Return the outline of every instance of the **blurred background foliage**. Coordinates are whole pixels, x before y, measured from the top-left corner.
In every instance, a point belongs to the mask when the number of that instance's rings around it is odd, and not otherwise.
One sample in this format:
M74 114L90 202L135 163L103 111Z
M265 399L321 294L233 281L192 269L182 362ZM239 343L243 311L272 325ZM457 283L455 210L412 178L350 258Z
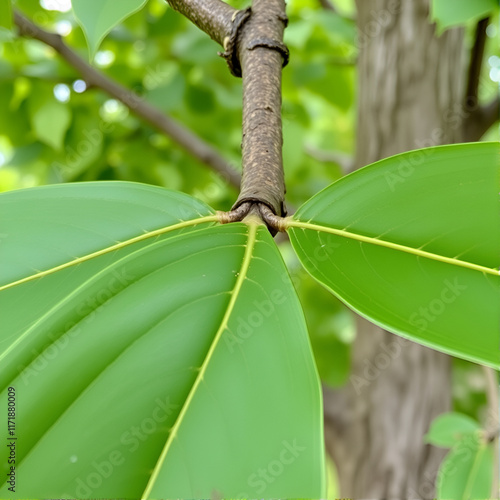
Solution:
M0 192L52 183L100 180L123 180L147 183L185 192L202 200L219 210L229 210L238 193L216 174L180 148L169 138L142 121L129 109L97 88L89 88L78 73L61 59L54 50L38 41L18 37L15 31L1 28L0 33ZM342 165L334 158L339 156L347 164L354 150L356 118L356 43L355 8L352 0L335 1L338 13L324 9L318 0L288 0L289 25L285 37L291 53L291 62L283 73L284 160L288 201L294 208L343 175ZM134 92L138 101L145 100L179 121L216 148L236 169L240 169L241 115L241 80L231 76L223 59L217 56L218 45L161 0L149 0L145 7L114 28L98 49L92 65ZM303 304L320 375L324 383L335 387L349 382L350 346L355 336L353 319L350 312L302 270L287 241L282 240L280 246ZM44 29L60 34L74 51L88 61L88 50L85 38L73 15L70 0L17 0L13 5ZM485 381L479 366L456 359L454 371L454 409L482 421L486 410ZM488 39L479 98L486 100L497 91L500 74L497 19L493 19L487 30ZM467 27L468 45L473 43L474 23ZM232 0L234 7L245 7L249 2ZM491 130L484 139L497 137L497 130Z

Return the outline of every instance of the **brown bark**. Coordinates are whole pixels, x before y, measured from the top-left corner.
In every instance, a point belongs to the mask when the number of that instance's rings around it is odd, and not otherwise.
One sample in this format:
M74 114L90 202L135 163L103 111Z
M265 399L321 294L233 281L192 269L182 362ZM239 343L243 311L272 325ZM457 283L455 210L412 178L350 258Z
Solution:
M478 141L482 136L495 122L499 120L500 109L498 95L490 102L484 105L479 104L478 94L481 71L483 66L484 52L486 41L486 29L490 20L488 17L479 21L477 24L474 43L471 50L464 106L467 113L463 123L463 141Z
M180 12L201 29L207 33L210 37L221 45L224 45L224 39L230 36L232 29L232 21L233 15L238 11L221 0L167 0L171 8Z
M471 51L467 82L466 95L465 99L468 106L471 107L477 105L478 99L478 93L481 70L484 56L484 52L487 35L486 34L486 30L490 20L490 18L488 17L481 20L477 23L474 43Z
M433 498L436 473L444 451L425 444L423 438L433 418L450 409L450 362L446 355L401 339L358 317L358 335L353 347L352 373L349 384L339 390L325 389L325 445L337 464L342 496L356 498L398 498ZM357 146L356 162L359 167L396 153L439 144L457 142L461 139L463 121L466 113L463 108L463 34L461 29L449 30L438 38L429 22L428 0L357 0L360 54L359 59Z
M469 142L478 141L490 127L500 119L500 101L498 95L486 104L473 107L467 115L464 121L463 128L463 140Z
M242 153L243 175L240 194L234 208L247 201L260 202L269 207L275 215L285 216L284 203L285 189L282 156L281 87L281 72L287 50L283 44L283 33L287 22L284 0L254 0L252 4L252 13L248 22L243 26L238 42L238 54L242 70L243 84L243 124Z
M283 33L287 23L284 0L253 0L251 9L237 11L218 0L167 0L171 6L183 14L213 38L224 46L225 52L220 54L225 57L232 73L243 78L243 103L242 178L240 194L231 213L224 217L229 221L251 212L258 214L266 223L273 234L282 228L279 218L286 215L284 204L285 186L282 159L281 82L281 69L288 61L288 50L283 43Z

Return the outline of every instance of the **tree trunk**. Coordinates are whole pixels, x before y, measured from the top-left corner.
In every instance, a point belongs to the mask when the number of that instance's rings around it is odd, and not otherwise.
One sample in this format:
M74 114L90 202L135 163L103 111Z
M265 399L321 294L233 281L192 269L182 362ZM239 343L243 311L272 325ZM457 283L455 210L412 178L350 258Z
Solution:
M353 347L352 373L349 384L339 390L325 389L325 444L337 465L342 497L377 499L433 498L435 477L445 451L425 444L423 438L431 422L437 415L450 409L450 361L448 356L399 338L358 317L358 335ZM429 0L357 0L358 13L359 59L357 146L356 162L358 167L397 153L429 146L460 141L463 113L463 34L461 29L449 30L438 38L429 20Z

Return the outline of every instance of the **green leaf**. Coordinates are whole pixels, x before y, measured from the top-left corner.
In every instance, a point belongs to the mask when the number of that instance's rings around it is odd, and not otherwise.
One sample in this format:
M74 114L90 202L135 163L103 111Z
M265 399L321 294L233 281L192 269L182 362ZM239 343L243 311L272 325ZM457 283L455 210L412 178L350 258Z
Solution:
M11 29L13 25L12 16L12 11L11 0L0 0L0 27Z
M437 23L438 29L441 32L450 27L464 24L469 21L483 18L489 15L493 11L498 8L498 0L432 0L431 5L431 20Z
M3 322L0 340L0 405L6 407L7 387L14 387L17 395L16 433L20 436L16 472L20 480L14 497L3 483L0 496L12 498L208 498L216 494L241 498L299 496L319 499L324 493L324 457L320 387L299 302L275 244L265 227L252 222L210 227L218 218L207 206L186 195L144 185L125 183L87 183L45 187L0 194L2 257L7 264L0 288L0 309L12 312ZM7 446L0 448L0 472L6 478ZM0 412L0 429L7 429L6 412ZM31 277L34 270L47 272Z
M73 108L73 119L71 125L65 137L64 151L50 164L57 173L59 179L63 179L67 181L75 179L90 168L93 163L106 156L103 152L103 146L106 135L113 131L115 126L99 119L95 114L92 114L88 108L78 107Z
M85 34L89 49L90 59L92 59L105 36L118 24L126 18L143 7L147 0L122 0L118 2L111 0L73 0L72 5L75 15Z
M479 143L430 148L398 155L373 164L339 180L305 203L288 223L291 241L302 263L315 278L358 313L389 331L444 352L498 368L500 364L499 340L500 304L500 223L498 195L499 175L499 143Z
M302 270L303 276L294 275L294 283L306 316L307 323L316 364L322 382L332 387L336 387L345 384L349 377L351 365L350 343L354 340L355 330L352 314L339 301L333 300L331 296L326 290L320 289L311 277Z
M213 112L215 109L215 99L214 94L210 87L199 85L189 85L186 90L186 101L191 110L200 114L207 114Z
M313 62L308 64L298 65L294 68L293 77L294 83L298 86L303 86L317 95L322 97L327 101L345 111L352 105L353 97L352 70L349 68L337 67L320 62Z
M31 121L33 129L37 137L43 142L55 149L60 150L63 148L65 135L71 121L71 114L69 108L64 104L51 99L36 107L31 113Z
M448 454L440 466L437 481L437 497L442 499L453 500L484 499L490 498L492 478L494 463L492 446L485 443L477 433L468 436L461 440Z
M434 419L428 433L425 437L426 442L442 447L450 448L467 435L475 434L480 429L480 425L477 421L466 415L454 412L451 412L440 415Z

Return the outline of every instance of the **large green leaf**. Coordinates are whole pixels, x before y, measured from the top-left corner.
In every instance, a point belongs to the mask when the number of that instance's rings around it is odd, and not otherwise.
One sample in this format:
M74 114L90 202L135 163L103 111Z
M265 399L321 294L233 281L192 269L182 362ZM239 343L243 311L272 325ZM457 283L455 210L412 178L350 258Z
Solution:
M0 195L3 262L10 264L0 287L0 310L5 311L0 340L0 406L7 408L8 387L14 387L17 397L16 498L207 498L216 494L228 497L319 497L324 494L321 395L301 308L279 253L266 228L252 221L208 228L217 218L208 207L190 197L149 186L126 183L90 183L45 187ZM1 477L6 478L8 447L0 448ZM5 482L0 489L0 496L14 498ZM0 429L7 429L6 412L0 412ZM24 280L35 270L46 274Z
M126 18L143 7L147 0L122 0L118 2L111 0L72 0L72 5L75 15L85 34L89 48L90 56L92 59L100 44L106 35L114 27Z
M493 10L498 9L498 0L432 0L431 5L431 19L436 22L439 30L442 31L450 27L467 23L470 20L475 20L490 15Z
M494 465L492 446L485 443L480 434L476 433L465 437L450 451L443 461L438 472L437 487L437 497L441 499L452 500L487 499L491 497L492 472Z
M495 367L500 367L499 333L500 313L500 221L498 196L499 180L499 145L495 143L446 146L411 152L385 159L341 179L305 203L289 221L289 230L292 243L302 263L312 275L358 313L392 332L445 352Z

